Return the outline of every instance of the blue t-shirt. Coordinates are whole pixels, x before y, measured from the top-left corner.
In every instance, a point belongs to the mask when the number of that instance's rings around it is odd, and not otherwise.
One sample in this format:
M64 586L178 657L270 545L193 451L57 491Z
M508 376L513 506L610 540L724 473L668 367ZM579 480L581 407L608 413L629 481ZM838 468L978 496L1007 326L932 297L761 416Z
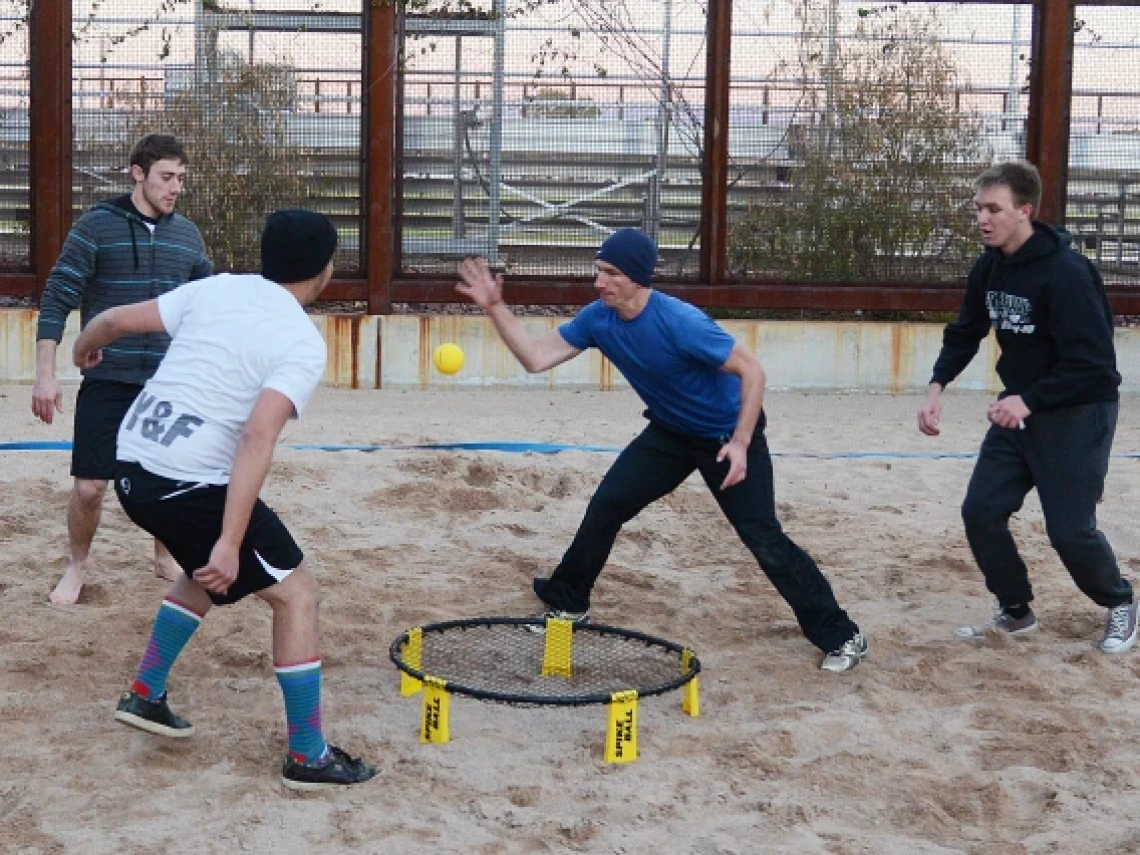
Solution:
M735 375L722 370L736 341L698 308L658 291L652 291L645 309L633 320L623 320L616 310L596 301L583 308L574 319L558 328L566 343L582 351L594 346L610 359L646 404L651 418L684 433L715 439L734 432L740 409L740 379Z

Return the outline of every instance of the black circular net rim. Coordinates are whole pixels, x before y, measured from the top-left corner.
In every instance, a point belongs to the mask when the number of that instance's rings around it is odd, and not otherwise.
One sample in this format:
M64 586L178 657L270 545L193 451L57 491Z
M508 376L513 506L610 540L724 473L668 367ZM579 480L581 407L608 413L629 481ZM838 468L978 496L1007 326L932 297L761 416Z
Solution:
M640 642L648 646L661 648L677 655L679 662L687 650L690 654L687 669L677 678L649 687L628 687L637 693L638 699L660 695L683 687L699 674L701 667L698 657L689 649L676 643L634 630L594 623L573 624L573 634L588 633ZM521 706L581 706L610 704L613 692L558 696L502 692L470 686L458 681L446 680L445 691L481 700ZM452 630L501 625L543 627L546 621L539 617L525 618L491 617L461 619L432 623L419 627L425 645L430 634ZM402 648L409 641L411 629L401 634L389 647L389 657L400 671L422 681L433 676L411 666L402 658Z

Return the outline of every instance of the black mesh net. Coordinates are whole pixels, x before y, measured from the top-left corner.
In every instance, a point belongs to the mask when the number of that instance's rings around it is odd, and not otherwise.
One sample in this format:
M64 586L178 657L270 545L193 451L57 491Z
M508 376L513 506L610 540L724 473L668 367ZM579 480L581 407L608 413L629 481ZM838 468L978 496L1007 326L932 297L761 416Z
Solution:
M266 215L279 207L309 207L333 217L341 236L335 260L338 274L360 270L361 0L327 0L319 4L294 0L141 0L127 4L73 0L73 95L75 214L80 214L97 201L132 190L127 160L134 141L150 132L172 133L183 142L190 158L185 189L176 209L196 222L217 270L249 271L259 269L259 237Z
M1136 82L1140 77L1140 8L1079 6L1075 13L1072 107L1070 125L1069 173L1065 224L1083 251L1097 263L1105 279L1117 286L1140 288L1140 92L1136 92Z
M734 3L731 70L729 271L744 278L870 281L874 282L960 280L980 248L972 216L973 178L996 160L1023 156L1031 20L1029 7L975 3L869 3L858 0L795 0L772 8L763 4Z
M0 270L27 270L30 265L30 232L29 219L30 197L29 150L30 127L28 117L29 99L28 36L25 4L7 2L0 4Z
M611 693L634 690L641 696L654 695L680 687L698 673L699 663L694 656L683 668L681 650L671 643L630 631L586 624L573 629L571 676L542 675L546 636L534 630L543 624L519 619L489 619L457 622L423 628L421 673L449 682L448 690L487 700L524 704L583 704L608 702ZM403 670L407 670L405 636L392 645L392 659Z
M406 272L453 275L459 255L482 254L507 272L516 275L590 276L597 245L614 229L628 225L645 229L661 246L660 276L689 277L698 267L705 54L705 22L701 0L481 0L476 4L438 0L408 4L403 99L403 266Z

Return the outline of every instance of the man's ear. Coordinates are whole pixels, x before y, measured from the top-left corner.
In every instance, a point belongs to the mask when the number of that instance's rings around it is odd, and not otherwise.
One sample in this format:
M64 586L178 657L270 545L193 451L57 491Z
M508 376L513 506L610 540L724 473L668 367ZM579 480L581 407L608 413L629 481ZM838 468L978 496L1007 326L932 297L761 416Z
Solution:
M135 183L140 183L146 180L146 175L141 166L134 164L130 167L130 173L132 178Z

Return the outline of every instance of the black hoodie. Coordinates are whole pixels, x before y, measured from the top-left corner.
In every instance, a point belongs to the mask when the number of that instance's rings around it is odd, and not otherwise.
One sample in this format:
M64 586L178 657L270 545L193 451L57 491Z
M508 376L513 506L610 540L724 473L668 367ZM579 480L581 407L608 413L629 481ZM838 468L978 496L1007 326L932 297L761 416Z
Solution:
M1035 220L1033 235L1013 254L1007 257L999 248L989 248L975 264L968 277L967 288L957 320L945 327L942 350L935 364L931 381L946 386L966 367L993 326L1002 352L996 367L1005 388L1001 396L1020 395L1031 412L1117 400L1120 381L1113 342L1113 316L1100 275L1089 259L1071 248L1068 235Z

